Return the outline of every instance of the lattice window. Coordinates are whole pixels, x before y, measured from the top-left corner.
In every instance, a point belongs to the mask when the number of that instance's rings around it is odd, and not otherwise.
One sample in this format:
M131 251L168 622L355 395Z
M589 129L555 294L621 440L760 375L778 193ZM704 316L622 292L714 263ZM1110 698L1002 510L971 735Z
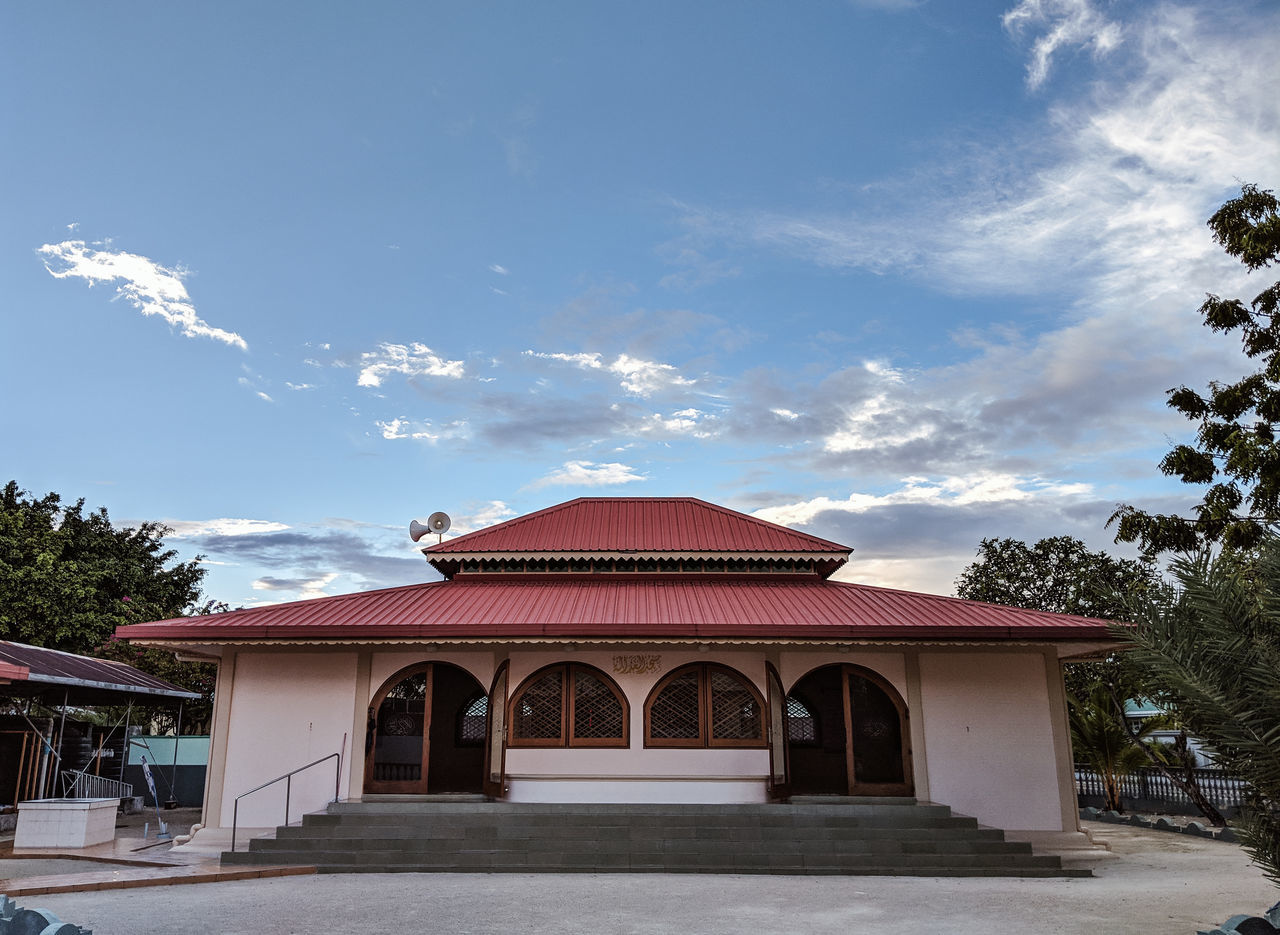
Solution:
M514 700L512 714L512 738L518 740L563 741L563 669L559 667L547 671L525 687Z
M615 684L599 670L584 665L564 663L534 673L517 691L511 706L512 746L628 746L628 711L625 698Z
M739 674L725 667L711 664L696 664L679 670L660 683L650 697L646 713L646 743L653 746L715 746L748 747L761 746L765 743L762 699L750 683Z
M624 737L624 705L608 684L592 672L575 668L574 679L573 718L573 739L611 739Z
M700 680L698 669L691 669L672 678L653 700L649 707L649 736L652 740L675 739L701 739Z
M763 726L760 706L752 689L738 676L723 670L714 669L709 672L711 703L711 738L723 740L758 740L763 738Z
M787 696L785 708L787 738L792 744L803 745L816 745L818 741L816 720L807 706L795 696Z
M488 700L487 695L479 694L467 704L463 708L459 717L457 735L457 744L462 745L474 745L483 743L486 735Z

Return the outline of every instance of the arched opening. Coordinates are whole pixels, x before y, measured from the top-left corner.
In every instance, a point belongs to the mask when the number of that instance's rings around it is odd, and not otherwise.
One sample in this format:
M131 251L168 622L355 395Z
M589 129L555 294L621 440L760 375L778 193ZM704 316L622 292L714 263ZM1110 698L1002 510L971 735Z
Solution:
M446 663L423 663L395 673L378 691L369 708L364 789L366 793L414 794L475 793L483 789L485 727L488 697L483 688L467 671Z
M913 795L910 755L907 710L900 695L889 682L869 669L851 665L828 665L813 671L798 681L786 698L785 709L791 794L864 795Z
M645 706L645 747L762 747L766 745L765 707L763 698L747 678L729 667L713 663L695 663L677 669L659 681L651 691Z

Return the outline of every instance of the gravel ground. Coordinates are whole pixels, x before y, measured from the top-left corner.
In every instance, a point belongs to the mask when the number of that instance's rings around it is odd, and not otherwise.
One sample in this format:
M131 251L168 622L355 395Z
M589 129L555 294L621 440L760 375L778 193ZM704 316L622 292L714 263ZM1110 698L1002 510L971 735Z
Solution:
M325 875L37 897L29 901L102 935L345 933L514 933L577 932L673 935L737 933L803 935L937 931L949 935L1075 935L1171 935L1219 925L1234 913L1261 913L1280 896L1235 844L1089 822L1096 838L1110 842L1117 858L1100 864L1093 879L1026 880L985 878L827 877L691 875L533 875L435 874Z

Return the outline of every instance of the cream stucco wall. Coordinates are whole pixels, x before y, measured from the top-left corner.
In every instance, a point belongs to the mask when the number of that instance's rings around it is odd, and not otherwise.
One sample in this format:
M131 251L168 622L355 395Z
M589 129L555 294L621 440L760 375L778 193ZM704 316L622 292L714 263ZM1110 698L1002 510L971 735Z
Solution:
M1053 721L1044 655L1037 652L921 652L919 656L921 711L912 714L921 720L927 753L930 798L986 824L1011 830L1060 831L1064 829Z
M352 723L357 658L354 652L285 652L253 651L237 653L234 684L227 727L226 762L220 812L211 826L231 827L234 797L262 783L331 753L343 752L344 765L340 796L348 796L349 772L344 768L352 750ZM326 763L292 779L289 812L295 822L303 812L317 810L334 797L335 768ZM283 823L286 784L282 783L242 799L237 823L244 827L268 827Z
M846 663L862 666L886 678L908 702L913 767L918 797L944 803L987 824L1014 830L1067 831L1074 807L1069 771L1055 657L1032 649L977 651L958 648L852 648L848 651L713 647L584 649L565 647L463 650L372 647L308 651L253 649L225 655L220 672L206 824L229 828L235 795L328 753L344 750L341 797L361 797L365 712L381 686L398 671L423 662L447 662L468 671L486 691L500 662L510 659L508 690L513 693L525 678L545 665L574 661L597 667L617 682L629 701L629 748L508 748L506 757L509 797L516 801L675 802L755 802L766 798L769 750L644 748L644 702L657 682L679 666L703 661L725 665L747 677L766 698L766 662L776 666L785 689L821 665ZM332 798L333 770L321 766L293 784L293 819ZM239 823L245 827L275 826L283 820L283 787L255 794L242 802Z

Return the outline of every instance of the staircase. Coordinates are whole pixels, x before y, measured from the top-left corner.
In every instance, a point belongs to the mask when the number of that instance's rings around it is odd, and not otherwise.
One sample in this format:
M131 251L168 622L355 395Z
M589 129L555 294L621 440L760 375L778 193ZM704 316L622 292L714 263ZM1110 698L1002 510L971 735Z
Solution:
M899 798L794 798L790 804L731 805L524 804L480 801L397 801L330 804L326 811L307 815L300 825L280 827L274 838L251 839L247 850L222 854L222 865L314 865L321 872L660 872L1039 877L1089 876L1091 871L1063 868L1058 857L1033 856L1029 844L1008 842L999 829L979 828L975 820L953 815L948 807Z

